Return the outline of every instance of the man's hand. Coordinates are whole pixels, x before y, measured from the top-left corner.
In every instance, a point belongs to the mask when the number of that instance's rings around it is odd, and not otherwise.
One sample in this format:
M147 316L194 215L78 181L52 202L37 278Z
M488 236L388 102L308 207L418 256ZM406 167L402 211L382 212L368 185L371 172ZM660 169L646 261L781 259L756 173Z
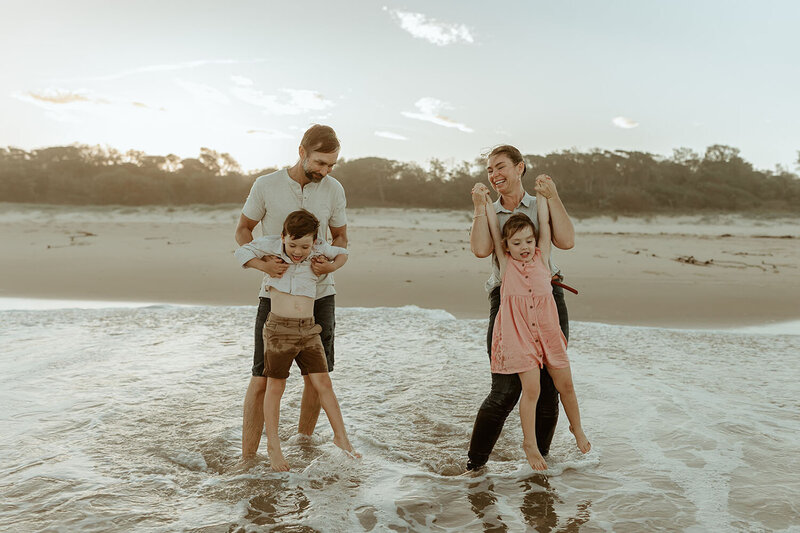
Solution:
M476 209L480 208L485 205L490 198L489 195L489 189L485 185L481 183L476 183L472 189L471 193L474 206Z
M545 174L541 174L536 177L534 189L536 193L541 194L548 199L559 196L558 195L556 187L551 177Z
M261 270L273 278L281 278L289 266L284 260L277 256L267 256L263 258L263 262Z
M323 256L316 256L311 258L311 267L312 271L315 275L319 276L327 274L334 272L337 268L335 264Z

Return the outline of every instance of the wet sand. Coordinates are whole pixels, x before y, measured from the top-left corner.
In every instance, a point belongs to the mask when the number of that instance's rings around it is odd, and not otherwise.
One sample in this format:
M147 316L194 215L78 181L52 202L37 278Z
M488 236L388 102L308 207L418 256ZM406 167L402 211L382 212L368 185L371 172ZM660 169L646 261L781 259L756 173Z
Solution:
M576 219L577 236L575 249L556 252L555 258L566 276L565 282L579 290L580 295L566 295L572 320L668 327L735 327L800 319L800 230L796 220L759 221L735 217L678 217L650 219ZM0 233L5 251L1 259L0 297L112 300L225 305L252 305L256 302L260 273L240 270L231 255L236 246L232 236L239 211L236 206L181 208L80 208L0 204ZM414 210L350 209L349 216L350 260L336 275L339 307L415 306L446 310L460 318L485 317L488 305L483 287L489 271L489 259L476 259L469 251L470 212L429 212Z

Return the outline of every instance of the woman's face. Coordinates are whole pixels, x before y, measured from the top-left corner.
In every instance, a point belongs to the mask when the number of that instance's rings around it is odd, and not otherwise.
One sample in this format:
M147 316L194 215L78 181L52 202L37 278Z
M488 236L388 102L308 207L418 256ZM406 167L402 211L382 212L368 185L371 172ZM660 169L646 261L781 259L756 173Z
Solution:
M488 179L493 189L502 195L510 194L516 192L520 187L522 174L525 163L521 162L515 166L508 155L504 153L500 153L489 158L487 166Z

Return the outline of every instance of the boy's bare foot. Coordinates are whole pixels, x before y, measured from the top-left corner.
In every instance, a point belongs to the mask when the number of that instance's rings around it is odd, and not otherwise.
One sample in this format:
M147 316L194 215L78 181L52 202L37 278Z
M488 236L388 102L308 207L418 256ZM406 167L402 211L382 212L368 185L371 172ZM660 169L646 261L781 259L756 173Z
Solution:
M343 438L335 435L333 441L335 445L343 450L353 457L358 458L362 456L355 451L347 438Z
M570 425L569 429L575 437L577 446L581 452L585 454L590 451L591 445L584 433L582 428L574 428Z
M523 450L525 451L528 462L533 469L539 471L547 470L547 465L543 457L539 451L536 443L523 442Z
M280 446L268 446L268 453L270 464L272 470L278 472L284 472L290 470L288 463L285 459L282 453Z

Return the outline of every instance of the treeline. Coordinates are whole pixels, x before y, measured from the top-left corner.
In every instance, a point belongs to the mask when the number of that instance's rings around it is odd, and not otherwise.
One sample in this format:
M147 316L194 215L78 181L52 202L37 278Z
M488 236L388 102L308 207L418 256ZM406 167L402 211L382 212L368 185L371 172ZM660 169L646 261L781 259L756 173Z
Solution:
M676 149L670 158L643 152L596 150L585 152L567 150L545 155L526 155L528 171L523 181L530 192L535 175L546 173L552 176L568 209L576 214L666 212L687 212L699 210L800 213L800 177L782 168L772 171L757 170L741 157L738 148L714 144L701 155L685 148ZM245 173L230 155L203 148L197 158L182 159L175 155L155 156L135 151L122 152L97 146L73 145L28 151L12 148L0 149L0 201L34 203L89 205L170 205L243 203L255 178L274 169ZM469 204L470 190L476 181L486 181L484 161L464 162L453 167L434 159L426 169L415 163L369 157L339 161L333 174L344 184L350 207L385 206L465 209Z

